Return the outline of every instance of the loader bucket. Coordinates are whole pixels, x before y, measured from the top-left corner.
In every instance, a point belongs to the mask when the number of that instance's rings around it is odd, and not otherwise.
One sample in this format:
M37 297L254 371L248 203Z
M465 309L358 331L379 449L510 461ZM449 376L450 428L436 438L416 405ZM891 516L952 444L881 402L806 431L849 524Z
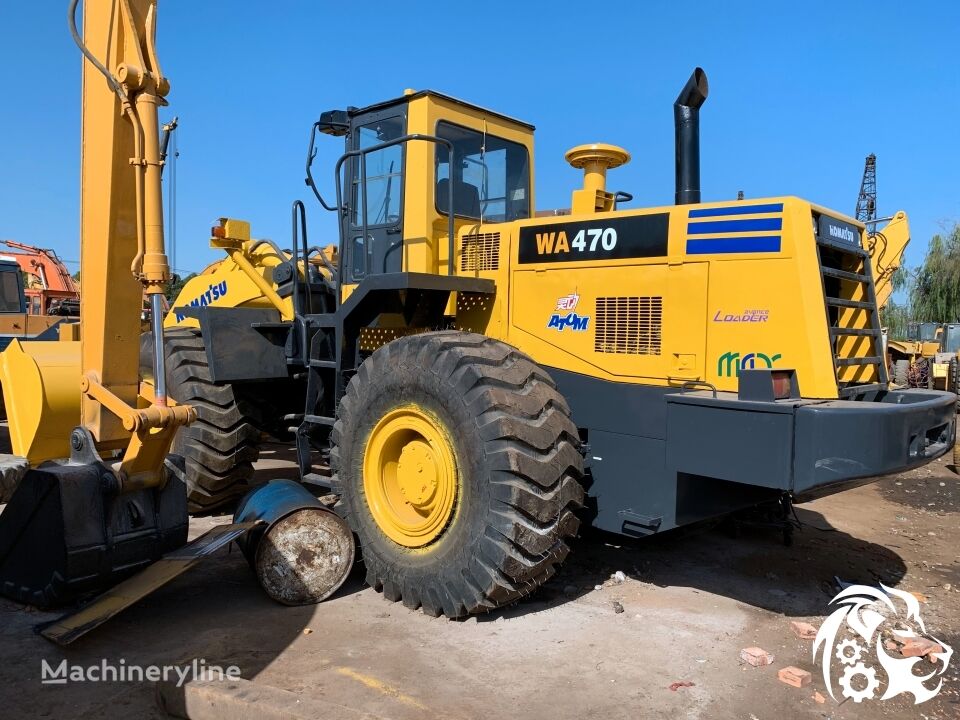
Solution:
M92 437L84 428L76 428L68 437L72 452L69 463L61 465L51 463L29 470L0 516L0 594L20 602L46 608L68 603L85 594L102 591L186 543L188 524L185 486L172 472L163 487L120 493L116 476L96 457Z
M34 341L22 342L15 339L0 355L0 379L7 416L13 453L27 459L32 466L48 460L70 457L69 439L72 430L81 420L80 400L80 341Z

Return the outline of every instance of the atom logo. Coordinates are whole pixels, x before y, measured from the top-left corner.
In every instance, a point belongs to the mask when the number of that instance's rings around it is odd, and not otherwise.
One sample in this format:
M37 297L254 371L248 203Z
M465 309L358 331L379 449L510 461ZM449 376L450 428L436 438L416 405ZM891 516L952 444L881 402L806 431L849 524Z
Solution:
M882 585L878 588L861 585L847 587L835 596L830 604L840 606L822 624L814 641L813 656L815 663L819 652L822 665L824 684L835 701L833 667L839 664L840 671L836 679L843 697L858 703L876 698L882 684L878 670L882 670L887 687L879 699L885 700L906 692L914 695L914 704L920 704L936 696L942 687L942 678L931 688L932 681L946 672L953 650L942 641L928 635L920 614L919 602L912 594ZM935 663L934 671L922 675L922 667L914 670L915 664L928 661L923 657L893 657L886 652L882 638L883 630L888 630L893 639L901 643L925 636L931 637L944 651L929 654L930 661ZM896 600L902 601L903 613L899 612Z

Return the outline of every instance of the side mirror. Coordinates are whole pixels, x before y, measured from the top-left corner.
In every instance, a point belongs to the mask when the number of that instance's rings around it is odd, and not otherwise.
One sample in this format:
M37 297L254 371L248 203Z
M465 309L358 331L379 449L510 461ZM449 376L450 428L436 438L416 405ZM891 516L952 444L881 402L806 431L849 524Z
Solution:
M349 117L347 111L343 110L333 110L321 113L320 117L316 125L317 129L321 132L333 136L345 136L349 131Z

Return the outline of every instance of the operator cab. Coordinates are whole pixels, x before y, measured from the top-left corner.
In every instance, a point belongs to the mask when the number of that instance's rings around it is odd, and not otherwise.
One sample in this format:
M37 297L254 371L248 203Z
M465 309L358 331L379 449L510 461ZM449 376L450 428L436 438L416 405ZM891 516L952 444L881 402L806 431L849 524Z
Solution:
M947 323L943 328L940 339L941 341L941 353L957 354L960 353L960 324L952 323Z
M533 125L430 91L408 92L403 97L370 106L323 113L316 127L322 133L345 137L345 154L338 165L342 282L349 287L372 275L403 272L440 273L450 266L449 217L452 204L454 233L459 235L461 228L531 218L533 205Z

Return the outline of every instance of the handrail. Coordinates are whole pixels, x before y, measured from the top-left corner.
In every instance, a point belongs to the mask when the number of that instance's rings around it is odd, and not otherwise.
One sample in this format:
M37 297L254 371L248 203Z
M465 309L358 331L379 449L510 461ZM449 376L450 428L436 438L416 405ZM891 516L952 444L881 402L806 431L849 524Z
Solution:
M320 193L317 187L312 174L312 165L317 153L315 146L315 142L317 131L320 125L320 122L315 122L311 130L310 140L307 154L305 183L309 186L323 208L328 211L335 211L339 208L335 206L332 207L328 205Z
M299 269L299 259L300 249L298 241L302 241L304 283L306 288L305 297L308 314L312 314L312 296L310 290L306 213L304 204L300 199L292 202L292 254L293 268L292 279L293 303L295 315L302 315Z

